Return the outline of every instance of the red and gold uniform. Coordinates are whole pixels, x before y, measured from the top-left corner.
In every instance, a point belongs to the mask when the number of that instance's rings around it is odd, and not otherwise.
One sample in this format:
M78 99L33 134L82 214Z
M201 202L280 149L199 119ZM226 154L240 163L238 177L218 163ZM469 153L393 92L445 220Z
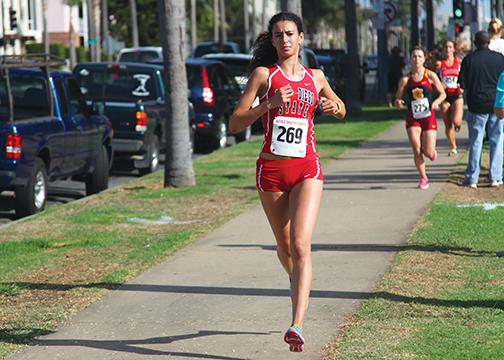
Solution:
M456 57L455 57L451 66L446 63L446 60L442 60L439 70L439 75L447 96L445 101L449 102L451 104L456 100L462 97L462 92L458 83L458 78L460 71L460 65Z
M259 191L274 192L288 192L297 184L306 179L316 179L323 180L322 171L316 149L315 135L313 125L313 119L318 100L318 95L312 70L303 66L304 74L299 80L293 80L286 76L278 65L269 66L268 89L259 101L264 102L272 97L279 88L290 84L295 94L284 104L278 108L272 109L265 113L262 118L264 133L264 140L261 149L261 153L279 155L289 157L288 159L276 160L258 159L256 171L256 184Z
M405 90L405 94L407 101L408 109L406 121L406 128L414 126L420 127L424 130L437 130L437 127L435 111L431 109L433 94L433 88L428 77L428 69L425 69L423 78L418 82L413 80L410 73Z

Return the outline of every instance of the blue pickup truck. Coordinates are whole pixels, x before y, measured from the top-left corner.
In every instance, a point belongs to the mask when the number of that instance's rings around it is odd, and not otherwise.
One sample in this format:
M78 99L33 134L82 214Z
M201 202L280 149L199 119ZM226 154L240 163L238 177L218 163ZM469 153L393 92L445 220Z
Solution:
M16 216L20 217L36 213L44 209L46 203L48 182L61 179L70 179L85 182L87 195L102 191L108 187L109 165L112 159L111 143L113 134L111 125L107 118L98 114L86 105L79 87L71 72L49 69L58 66L62 63L47 57L27 60L21 57L3 56L0 60L0 192L7 190L14 191Z

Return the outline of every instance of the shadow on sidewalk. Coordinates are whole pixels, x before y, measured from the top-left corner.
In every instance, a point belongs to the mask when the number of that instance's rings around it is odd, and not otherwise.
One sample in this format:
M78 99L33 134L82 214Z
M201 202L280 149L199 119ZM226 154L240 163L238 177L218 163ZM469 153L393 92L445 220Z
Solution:
M194 339L207 336L238 335L270 335L270 333L260 332L219 331L205 330L201 330L196 333L173 336L166 336L135 340L95 340L73 339L46 339L36 340L24 338L24 341L13 341L14 339L8 342L20 344L32 344L38 346L57 346L86 347L96 349L107 350L117 352L122 352L133 353L143 355L153 355L182 357L202 359L242 360L242 358L231 357L220 355L164 351L142 347L142 345L166 345L178 341ZM5 331L0 330L0 339L7 339L12 338L13 334L5 334ZM37 331L33 337L42 335Z
M466 247L433 246L431 245L405 244L400 245L388 244L312 244L311 248L312 252L321 251L359 252L388 252L411 251L434 252L444 253L450 255L473 257L494 257L496 252L490 251L479 251ZM244 244L230 244L226 245L219 245L220 247L235 248L261 248L262 250L275 251L277 249L276 245Z

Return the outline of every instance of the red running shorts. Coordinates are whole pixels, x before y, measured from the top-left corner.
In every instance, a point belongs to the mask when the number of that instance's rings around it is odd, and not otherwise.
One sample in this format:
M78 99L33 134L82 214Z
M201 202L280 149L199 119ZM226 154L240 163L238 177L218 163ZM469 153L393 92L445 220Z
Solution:
M313 157L308 159L304 158L279 160L270 160L259 158L256 164L256 186L259 192L289 192L297 184L307 179L315 179L323 181L323 176L321 166L318 157Z

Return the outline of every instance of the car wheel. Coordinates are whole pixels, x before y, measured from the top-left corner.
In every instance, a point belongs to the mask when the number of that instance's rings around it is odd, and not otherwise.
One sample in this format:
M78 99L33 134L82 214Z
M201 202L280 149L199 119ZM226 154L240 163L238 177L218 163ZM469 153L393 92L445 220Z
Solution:
M15 212L18 217L23 217L37 213L45 209L47 197L47 171L44 163L40 158L36 158L35 163L29 174L26 186L15 188Z
M141 176L152 173L158 170L160 161L160 147L159 140L157 136L154 136L148 150L149 163L148 167L139 169L139 172Z
M250 140L252 133L251 127L249 125L244 131L240 133L235 135L235 141L237 142L241 142Z
M94 171L86 177L85 182L86 193L88 196L94 194L98 193L108 188L109 176L109 160L107 151L105 146L102 145L101 149L96 159L96 165Z

